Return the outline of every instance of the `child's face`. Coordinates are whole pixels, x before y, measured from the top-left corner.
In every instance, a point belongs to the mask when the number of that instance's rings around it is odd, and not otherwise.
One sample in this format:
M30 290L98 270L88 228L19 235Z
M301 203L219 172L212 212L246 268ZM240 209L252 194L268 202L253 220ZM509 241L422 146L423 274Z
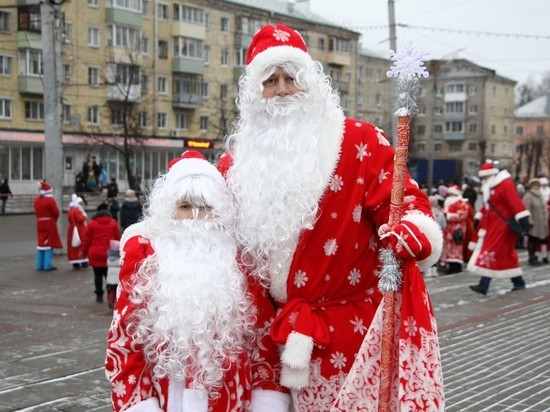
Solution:
M182 220L195 218L203 220L207 220L212 218L212 206L198 206L186 200L181 200L177 203L175 219L178 220Z

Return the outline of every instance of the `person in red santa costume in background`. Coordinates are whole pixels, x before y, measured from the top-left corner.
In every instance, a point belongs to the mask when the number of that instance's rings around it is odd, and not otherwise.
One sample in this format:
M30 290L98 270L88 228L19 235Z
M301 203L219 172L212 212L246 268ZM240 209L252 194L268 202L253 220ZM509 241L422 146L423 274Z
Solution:
M149 196L144 219L126 229L120 242L121 266L117 300L109 333L106 361L106 375L112 384L112 403L115 411L250 411L252 392L248 354L254 333L251 295L247 290L246 279L236 263L237 244L231 230L234 216L231 200L221 173L197 151L187 151L182 156L171 161L168 172L156 180ZM278 412L285 409L255 409Z
M475 243L473 252L467 267L468 271L482 275L478 284L470 285L470 289L486 296L492 277L510 278L513 284L512 291L525 289L525 284L515 247L516 241L516 235L509 227L505 219L515 219L527 231L530 226L529 219L530 215L516 189L510 174L507 170L500 171L492 162L485 162L481 167L478 174L482 181L482 207L475 217L475 226L477 230L477 239Z
M60 213L59 209L53 195L53 189L47 182L43 181L40 184L39 194L34 201L34 209L36 217L37 237L37 244L36 267L38 271L45 271L58 270L52 265L53 253L53 249L59 249L63 248L57 225L57 221L59 217Z
M240 242L243 262L256 279L266 288L273 303L259 308L261 342L275 341L280 349L281 375L275 383L282 394L290 388L295 411L330 411L383 296L378 289L379 253L382 246L378 230L400 258L412 263L418 286L417 304L427 308L426 290L416 263L426 270L439 258L442 246L442 233L432 214L428 199L411 177L407 175L403 220L390 232L387 226L390 208L394 151L382 130L368 123L345 118L337 93L333 91L320 63L312 60L301 34L279 23L263 27L255 34L248 50L246 73L241 79L237 103L241 115L235 133L227 139L229 152L220 158L218 167L225 175L236 201L238 238ZM425 402L436 404L436 410L443 410L442 380L437 345L429 347L437 338L430 313L409 333L426 332L425 347L418 348L433 379L425 382L413 373L405 393L427 395L417 397L419 410L427 410ZM370 382L359 388L366 392L371 406L378 403L378 383ZM253 379L262 375L263 368L255 369L255 362L263 360L266 353L262 352L252 359Z
M83 244L82 240L85 239L87 227L86 223L87 217L87 213L81 205L83 199L76 194L72 194L67 215L68 226L67 237L67 256L74 269L87 268L89 262L83 251ZM78 233L78 236L80 243L76 242L77 243L72 242L75 229Z
M467 200L462 197L462 193L460 189L457 185L451 185L448 190L444 203L444 212L447 224L443 232L444 236L444 246L441 261L446 264L447 268L446 274L452 274L461 272L465 261L464 254L464 243L468 243L467 235L470 231L468 229L468 221L470 214L470 206Z

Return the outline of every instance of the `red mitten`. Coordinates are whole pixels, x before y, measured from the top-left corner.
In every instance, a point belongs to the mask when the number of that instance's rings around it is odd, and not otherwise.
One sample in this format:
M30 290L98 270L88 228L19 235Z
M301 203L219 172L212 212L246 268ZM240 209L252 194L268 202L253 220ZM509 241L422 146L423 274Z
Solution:
M414 258L419 261L427 258L431 253L431 244L426 236L420 230L416 225L409 221L402 221L394 227L393 231L390 230L388 225L384 224L379 228L378 233L384 246L390 248L398 259Z

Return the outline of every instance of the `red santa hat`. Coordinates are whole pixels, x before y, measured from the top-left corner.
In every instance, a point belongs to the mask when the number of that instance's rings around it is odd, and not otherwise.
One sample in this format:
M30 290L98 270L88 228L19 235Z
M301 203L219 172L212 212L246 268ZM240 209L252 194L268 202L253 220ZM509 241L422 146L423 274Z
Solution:
M41 195L49 194L53 193L53 190L51 186L46 181L42 181L41 183L40 181L40 187L39 191Z
M461 196L462 194L462 193L459 186L457 185L452 185L448 188L447 192L447 196L450 195Z
M246 60L247 68L247 74L257 77L261 76L265 69L271 66L275 66L280 65L286 62L292 62L297 64L301 67L306 67L312 60L310 55L308 54L307 47L303 38L298 32L282 24L263 26L254 36L249 47Z
M486 162L481 165L480 171L478 172L478 176L480 177L484 177L491 176L496 174L500 171L499 170L493 163L489 162Z
M168 167L169 169L165 180L174 182L190 176L206 176L223 185L224 184L224 180L221 174L215 166L208 162L200 152L193 150L187 150L180 157L172 159L169 163Z

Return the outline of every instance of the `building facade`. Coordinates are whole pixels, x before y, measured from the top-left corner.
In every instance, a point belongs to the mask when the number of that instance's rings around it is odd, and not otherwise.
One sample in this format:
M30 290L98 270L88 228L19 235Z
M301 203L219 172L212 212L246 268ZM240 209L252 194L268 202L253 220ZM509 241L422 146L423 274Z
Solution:
M62 104L63 187L73 188L76 177L93 158L104 168L103 176L116 178L124 190L128 169L146 185L166 168L168 161L187 148L197 149L214 161L236 115L234 103L239 78L244 71L247 48L256 30L268 23L283 23L301 31L313 58L321 62L340 94L342 106L348 116L356 116L358 33L332 24L312 14L306 2L246 0L221 1L207 0L180 1L132 0L81 0L66 2L61 6L59 24L62 29ZM41 6L37 0L11 0L14 4L0 6L0 170L9 180L13 193L36 193L36 182L45 177L46 169L44 154L44 121L43 48L45 40L42 35Z

